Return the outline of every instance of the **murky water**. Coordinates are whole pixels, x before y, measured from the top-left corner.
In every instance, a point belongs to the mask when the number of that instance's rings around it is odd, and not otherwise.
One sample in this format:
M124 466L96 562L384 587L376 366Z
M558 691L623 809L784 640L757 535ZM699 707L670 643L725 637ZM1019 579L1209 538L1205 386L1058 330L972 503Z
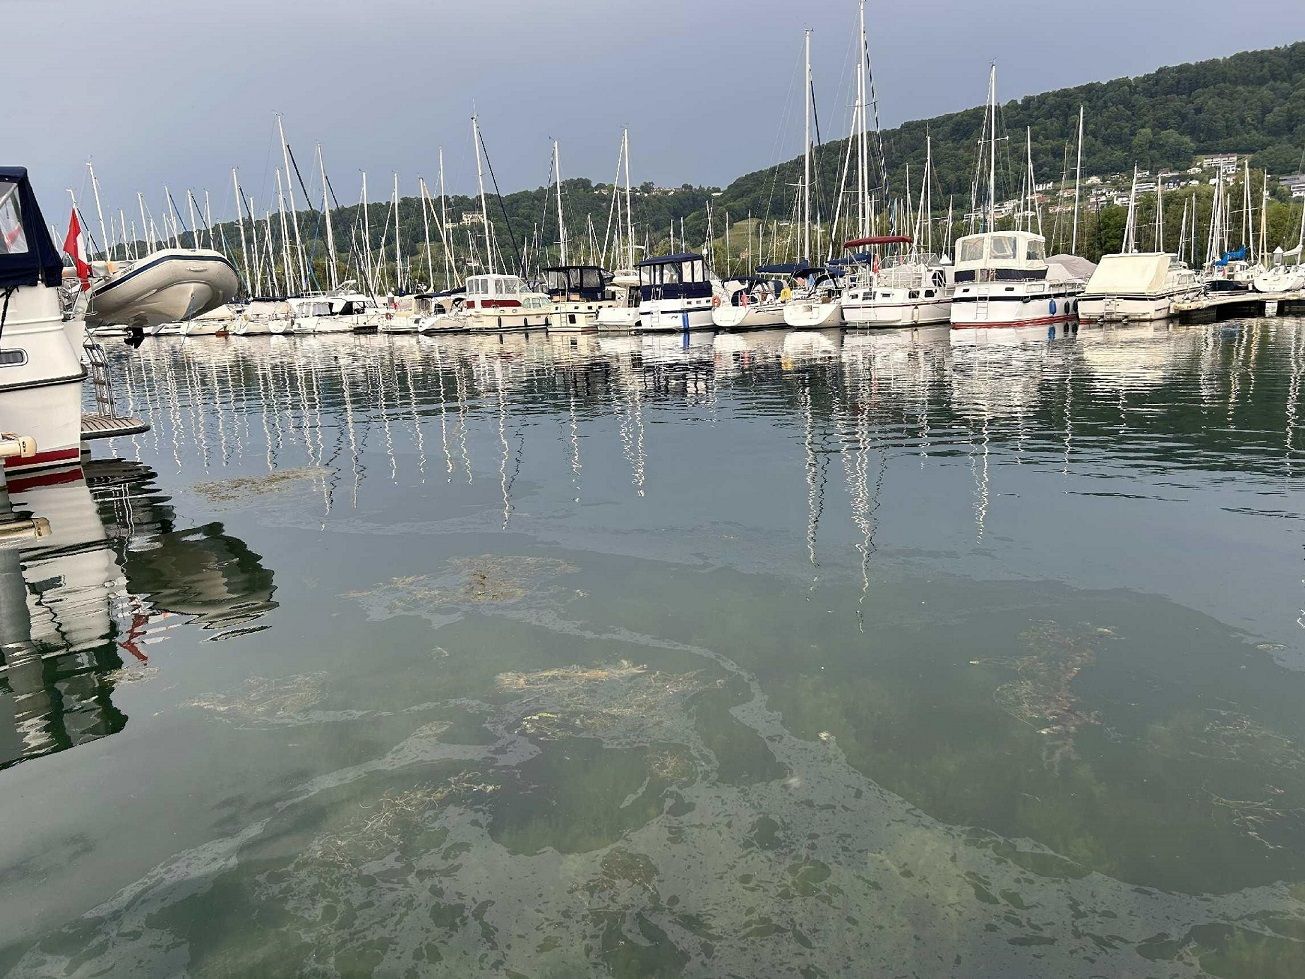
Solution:
M12 508L48 516L55 534L39 548L1 552L6 670L0 673L0 966L16 975L1146 975L1305 975L1305 422L1305 320L953 338L946 330L868 336L812 333L676 338L162 340L113 351L123 401L153 424L151 433L99 448L83 479L11 488Z

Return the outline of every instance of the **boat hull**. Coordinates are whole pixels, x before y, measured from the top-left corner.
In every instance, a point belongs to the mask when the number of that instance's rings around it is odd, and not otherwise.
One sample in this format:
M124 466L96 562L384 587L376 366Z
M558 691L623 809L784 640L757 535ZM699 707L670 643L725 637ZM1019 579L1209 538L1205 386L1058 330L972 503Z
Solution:
M1063 287L1041 282L1031 283L1008 293L1005 285L999 282L977 292L960 292L953 298L950 319L952 329L1017 328L1031 326L1047 326L1070 322L1077 319L1078 298L1082 288Z
M709 300L703 300L701 304L681 304L662 301L641 305L639 309L639 321L632 331L638 333L667 333L711 330L715 329Z
M926 325L942 325L950 322L952 305L950 297L931 301L872 302L862 303L844 302L842 310L846 326L858 328L899 328Z
M717 329L729 331L739 331L769 329L785 326L784 305L777 302L770 303L753 303L746 305L722 305L713 309L712 320Z
M1148 322L1166 319L1172 315L1172 306L1175 301L1194 297L1196 293L1149 296L1083 296L1078 300L1076 309L1079 320L1084 323L1111 322Z
M225 257L216 251L167 249L148 256L127 269L96 285L92 291L88 320L97 324L121 324L136 327L146 327L193 319L230 301L237 293L238 279L235 269Z
M837 301L821 302L798 299L785 304L783 310L783 322L792 329L824 329L838 327L845 324L841 303Z

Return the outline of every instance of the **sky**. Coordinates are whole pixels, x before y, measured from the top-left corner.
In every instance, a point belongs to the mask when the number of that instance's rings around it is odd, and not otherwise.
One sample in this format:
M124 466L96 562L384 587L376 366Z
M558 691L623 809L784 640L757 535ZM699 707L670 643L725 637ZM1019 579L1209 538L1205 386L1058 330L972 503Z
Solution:
M332 185L343 203L355 203L363 170L373 199L386 197L396 170L403 195L415 194L419 174L434 185L442 145L450 193L475 191L469 116L476 110L499 184L505 192L548 182L552 139L560 141L563 175L612 180L622 126L629 126L634 182L720 184L801 152L802 33L811 27L814 82L825 137L842 137L850 110L857 0L796 3L771 0L569 0L551 3L488 0L0 0L5 46L0 76L7 80L0 163L28 166L50 221L68 205L67 187L89 201L86 160L93 160L107 209L134 212L138 190L157 211L166 184L184 211L183 188L211 192L215 220L234 218L231 167L261 208L274 197L278 111L303 170L321 142ZM982 104L989 62L997 61L1002 99L1305 39L1305 3L1274 3L1272 16L1246 16L1224 0L1097 0L1087 5L1059 0L869 0L866 17L883 126Z

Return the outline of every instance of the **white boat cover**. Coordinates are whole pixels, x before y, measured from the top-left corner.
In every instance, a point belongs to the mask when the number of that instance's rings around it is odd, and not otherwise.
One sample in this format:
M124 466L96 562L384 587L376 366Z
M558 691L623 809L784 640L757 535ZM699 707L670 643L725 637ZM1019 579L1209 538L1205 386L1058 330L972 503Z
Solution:
M1166 289L1166 282L1172 256L1165 253L1106 254L1087 283L1083 296L1140 295L1163 293Z

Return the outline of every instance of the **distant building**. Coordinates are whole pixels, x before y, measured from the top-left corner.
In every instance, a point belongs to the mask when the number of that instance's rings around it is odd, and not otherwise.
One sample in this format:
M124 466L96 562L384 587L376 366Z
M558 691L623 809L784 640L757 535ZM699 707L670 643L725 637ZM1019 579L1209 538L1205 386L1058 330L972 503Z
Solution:
M1205 170L1215 170L1222 175L1226 175L1236 171L1240 161L1238 154L1212 154L1201 157L1201 167Z
M461 216L461 225L465 226L484 225L484 218L481 212L477 211L471 212L463 212Z
M1305 174L1295 174L1281 177L1279 181L1281 185L1286 187L1292 197L1305 197Z

